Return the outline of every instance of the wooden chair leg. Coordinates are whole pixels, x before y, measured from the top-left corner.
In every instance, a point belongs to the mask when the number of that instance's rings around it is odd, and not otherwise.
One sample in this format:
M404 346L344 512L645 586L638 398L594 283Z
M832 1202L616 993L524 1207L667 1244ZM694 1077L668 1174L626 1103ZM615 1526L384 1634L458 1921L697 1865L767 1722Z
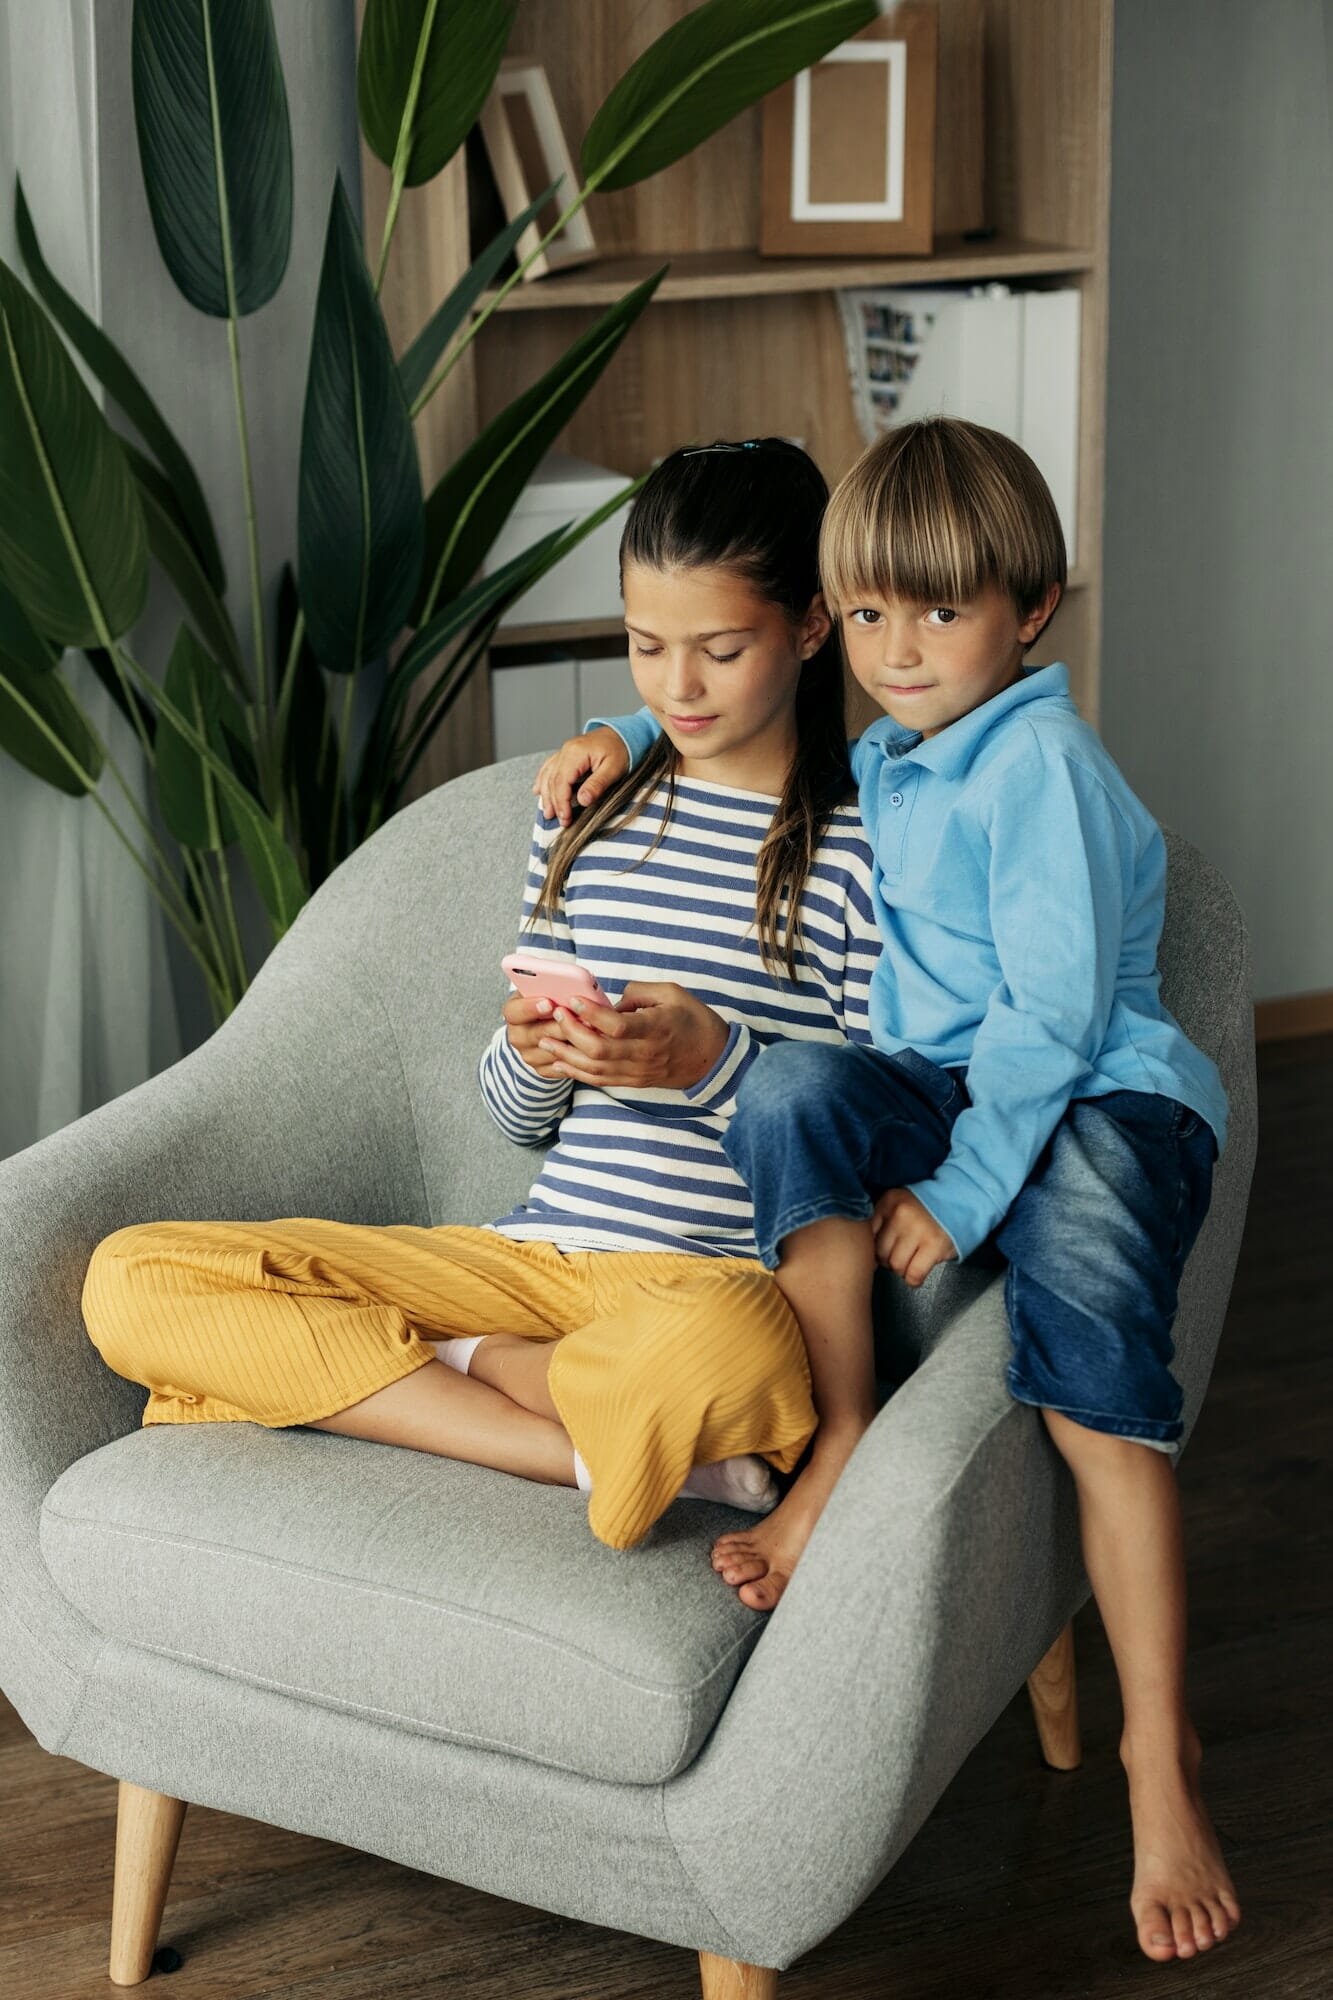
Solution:
M776 2000L778 1973L774 1970L743 1962L722 1958L706 1952L699 1953L703 2000Z
M109 1976L112 1982L126 1986L143 1982L149 1975L186 1807L186 1803L121 1780L119 1791Z
M1027 1683L1044 1760L1048 1765L1061 1770L1075 1769L1081 1762L1081 1750L1072 1626L1066 1626L1030 1676Z

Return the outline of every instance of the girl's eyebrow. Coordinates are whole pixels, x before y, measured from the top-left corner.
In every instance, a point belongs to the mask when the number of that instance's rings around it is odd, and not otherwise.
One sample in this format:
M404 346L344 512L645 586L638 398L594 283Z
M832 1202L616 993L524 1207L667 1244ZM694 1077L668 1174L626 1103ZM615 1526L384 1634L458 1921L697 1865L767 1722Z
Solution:
M733 627L698 633L690 636L699 641L734 635L740 636L753 632L754 628ZM661 644L659 637L643 628L635 627L627 618L624 622L627 630L639 637L651 639Z

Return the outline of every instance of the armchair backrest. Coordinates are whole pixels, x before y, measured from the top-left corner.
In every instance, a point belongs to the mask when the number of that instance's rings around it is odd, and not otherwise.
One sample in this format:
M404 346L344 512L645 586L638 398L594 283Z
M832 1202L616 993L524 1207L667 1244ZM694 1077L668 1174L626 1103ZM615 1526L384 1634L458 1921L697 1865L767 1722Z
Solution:
M377 992L410 1098L429 1222L483 1223L502 1213L525 1193L537 1171L538 1154L517 1149L496 1130L483 1105L477 1082L477 1062L496 1027L507 986L499 961L515 944L536 801L529 790L539 761L531 756L478 770L440 787L403 809L352 855L320 889L274 956L320 942L356 958Z

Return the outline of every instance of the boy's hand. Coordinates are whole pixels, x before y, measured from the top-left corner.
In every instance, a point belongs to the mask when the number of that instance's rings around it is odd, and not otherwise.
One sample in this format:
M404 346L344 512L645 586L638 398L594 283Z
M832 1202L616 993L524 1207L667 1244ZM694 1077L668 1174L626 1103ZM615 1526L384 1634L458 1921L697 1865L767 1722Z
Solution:
M507 1039L523 1062L546 1081L558 1075L553 1066L558 1058L540 1045L543 1039L560 1041L562 1030L553 1026L554 1003L545 999L533 999L516 993L505 1002L502 1011L507 1027Z
M955 1259L956 1253L952 1240L918 1199L905 1188L894 1188L882 1195L876 1205L872 1221L877 1260L902 1277L909 1286L918 1287L939 1263Z
M730 1027L719 1015L675 982L632 982L625 988L619 1008L603 1008L582 1000L555 1009L556 1030L566 1038L545 1051L554 1066L548 1073L609 1090L617 1088L686 1088L700 1081L714 1067L727 1043Z
M596 802L629 768L629 754L623 741L615 730L604 726L569 739L543 763L532 788L540 801L545 817L556 817L562 826L568 825L574 813L576 785L578 805L586 807Z

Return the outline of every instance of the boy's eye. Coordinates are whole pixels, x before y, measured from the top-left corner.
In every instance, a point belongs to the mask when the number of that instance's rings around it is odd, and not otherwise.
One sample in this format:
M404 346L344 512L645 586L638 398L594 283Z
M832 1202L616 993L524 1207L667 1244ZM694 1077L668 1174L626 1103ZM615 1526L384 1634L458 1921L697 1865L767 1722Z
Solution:
M881 615L878 611L868 608L854 610L850 615L852 622L860 620L875 621L879 619Z
M951 607L945 606L937 606L932 608L930 616L938 615L946 624L950 624L956 620L958 615L957 611Z

